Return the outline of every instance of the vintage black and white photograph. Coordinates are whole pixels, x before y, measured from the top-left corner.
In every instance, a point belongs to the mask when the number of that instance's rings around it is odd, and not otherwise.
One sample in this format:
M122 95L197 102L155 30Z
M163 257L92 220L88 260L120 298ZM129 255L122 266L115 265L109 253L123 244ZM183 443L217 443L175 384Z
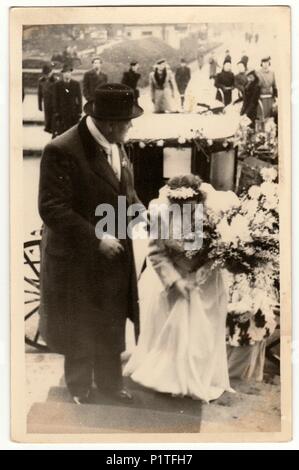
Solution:
M290 307L289 171L290 165L290 17L288 7L246 8L161 7L81 8L69 8L14 9L10 20L19 39L15 42L11 78L12 108L11 137L18 134L18 143L11 149L13 190L22 219L12 228L23 247L13 259L20 273L11 297L19 296L16 306L12 300L15 355L23 362L22 372L13 373L14 400L21 399L24 419L23 434L29 442L40 435L57 436L111 435L134 441L157 435L163 440L175 435L187 440L241 440L250 435L255 440L282 440L290 435L289 373ZM12 368L22 366L12 357Z

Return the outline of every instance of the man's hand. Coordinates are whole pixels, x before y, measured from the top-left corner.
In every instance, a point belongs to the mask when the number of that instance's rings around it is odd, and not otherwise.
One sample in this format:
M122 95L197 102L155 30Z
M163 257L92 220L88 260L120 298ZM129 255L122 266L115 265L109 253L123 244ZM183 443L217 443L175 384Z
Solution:
M189 290L188 284L184 279L180 279L176 281L174 285L180 295L181 295L187 300L189 300L190 291Z
M107 258L111 259L118 255L122 252L124 251L124 249L119 240L115 238L109 237L104 237L100 242L99 248L100 252L106 256Z

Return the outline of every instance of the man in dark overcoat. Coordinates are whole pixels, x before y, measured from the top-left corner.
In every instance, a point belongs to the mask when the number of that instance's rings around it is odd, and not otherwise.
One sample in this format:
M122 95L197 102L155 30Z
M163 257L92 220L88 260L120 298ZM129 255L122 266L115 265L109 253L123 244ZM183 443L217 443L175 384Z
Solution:
M124 84L130 87L134 90L135 98L137 101L138 99L140 94L137 85L141 77L141 73L138 73L139 67L139 63L136 61L131 61L129 70L125 71L123 74L122 80L122 84Z
M125 325L128 317L134 322L136 335L138 335L138 309L136 276L131 238L118 237L118 210L119 196L123 196L128 205L140 202L135 192L131 164L126 155L123 144L132 119L141 115L144 111L135 103L133 90L121 84L106 84L96 90L95 100L89 114L68 131L54 139L45 147L41 162L39 193L39 211L44 224L41 247L41 288L40 331L47 344L52 351L65 355L65 381L75 403L87 402L92 385L92 378L100 391L118 399L131 400L131 394L123 388L120 353L125 350ZM96 208L101 204L109 204L115 212L116 233L105 233L100 239L95 229L101 219L96 214Z
M45 126L44 131L53 134L53 111L54 89L54 85L58 80L58 76L54 72L51 64L47 64L43 66L42 75L39 79L38 84L38 108L40 111L44 111Z
M181 105L183 108L185 92L189 82L191 78L191 71L189 67L187 65L185 59L182 58L181 61L180 66L176 69L175 76L177 87L181 97Z
M64 65L62 71L62 80L57 81L54 85L53 90L53 111L54 115L53 122L53 135L55 136L61 134L76 124L77 124L80 119L82 111L82 97L80 83L72 78L72 67L68 65Z
M91 102L94 100L96 88L102 85L107 83L108 79L106 74L101 71L102 65L102 61L100 57L94 57L92 61L92 68L85 73L83 77L83 94L87 102Z

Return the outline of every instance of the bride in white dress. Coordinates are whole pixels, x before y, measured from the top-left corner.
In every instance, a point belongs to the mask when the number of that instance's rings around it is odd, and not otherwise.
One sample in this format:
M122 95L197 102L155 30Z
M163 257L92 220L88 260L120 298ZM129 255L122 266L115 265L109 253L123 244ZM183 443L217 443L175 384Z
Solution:
M139 285L141 324L141 332L138 343L124 370L124 375L131 376L132 380L146 387L178 396L188 396L206 401L217 399L226 391L232 391L229 380L225 338L226 332L227 298L221 271L217 269L210 270L211 262L207 260L207 244L203 243L202 249L195 255L189 258L182 248L182 244L172 238L166 239L150 239L147 267L143 273ZM201 182L199 177L191 175L172 178L160 193L159 199L154 202L164 208L158 215L164 223L165 206L175 203L189 202L198 204L203 203L205 217L207 216L209 204L225 204L225 197L229 193L215 191L210 185Z

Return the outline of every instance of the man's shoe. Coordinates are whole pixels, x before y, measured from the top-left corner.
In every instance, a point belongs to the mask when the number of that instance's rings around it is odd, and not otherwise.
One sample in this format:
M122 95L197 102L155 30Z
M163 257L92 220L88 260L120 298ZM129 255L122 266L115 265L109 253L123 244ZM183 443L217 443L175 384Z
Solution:
M77 396L72 396L73 401L76 405L80 405L89 403L90 391L88 391L85 395Z
M133 401L133 395L125 388L123 388L119 390L107 390L100 389L99 391L108 397L114 400L115 400L128 403Z

